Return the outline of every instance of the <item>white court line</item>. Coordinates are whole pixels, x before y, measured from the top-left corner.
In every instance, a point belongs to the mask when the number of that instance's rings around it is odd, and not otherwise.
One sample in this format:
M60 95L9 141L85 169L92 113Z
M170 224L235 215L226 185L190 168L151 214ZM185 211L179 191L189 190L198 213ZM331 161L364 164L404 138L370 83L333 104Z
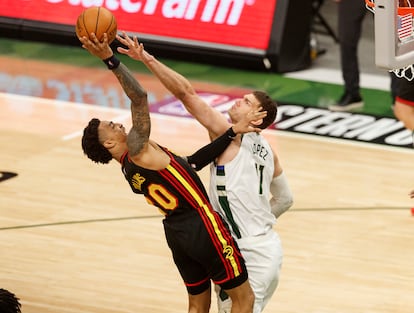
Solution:
M185 117L174 116L170 116L163 114L150 112L151 117L156 117L159 119L163 119L169 121L175 120L176 121L182 123L187 122L196 123L196 120L191 118ZM129 110L123 109L118 109L123 111L124 113L114 118L113 119L114 122L122 122L126 120L131 118L131 114ZM66 141L69 140L76 138L81 137L83 133L83 130L75 132L69 134L62 137L62 140ZM96 106L97 107L93 109L98 109L98 112L100 107Z
M38 102L42 104L57 106L62 106L75 107L82 110L96 110L106 112L125 112L129 110L119 108L103 107L92 104L79 103L55 99L44 98L40 97L31 96L15 94L7 93L0 92L0 96L7 98L11 98L15 101L21 100L21 101L34 103Z
M131 114L129 110L118 108L101 107L96 105L79 103L54 99L35 97L24 95L13 94L5 93L0 92L0 96L2 96L8 100L6 101L20 101L34 104L38 103L43 105L71 107L77 110L84 110L89 111L91 110L101 112L111 112L115 113L119 115L112 120L119 122L125 120L131 116ZM83 134L83 129L63 136L61 139L64 141L79 137Z
M65 141L80 137L82 136L83 132L83 130L80 130L64 136L62 138L63 141ZM121 122L126 120L131 117L131 113L126 113L119 115L111 120L113 120L113 122ZM122 110L125 111L127 110Z
M285 77L303 80L326 83L333 84L343 85L342 73L340 70L319 68L306 69L306 70L288 73L284 74ZM390 76L385 74L381 75L368 74L360 73L360 86L363 88L388 91L390 90Z
M7 101L20 101L34 103L38 103L44 105L73 107L79 110L85 110L89 111L91 110L99 112L111 112L120 114L113 119L114 122L122 122L131 117L131 113L129 109L102 107L97 105L91 104L87 104L47 98L35 97L24 95L13 94L5 93L0 92L0 96L2 96L8 99ZM174 120L182 122L190 122L195 123L194 119L186 117L168 116L164 114L150 112L151 116L155 116L162 119L169 120ZM65 141L80 137L82 136L84 130L80 130L75 132L62 136L61 140Z

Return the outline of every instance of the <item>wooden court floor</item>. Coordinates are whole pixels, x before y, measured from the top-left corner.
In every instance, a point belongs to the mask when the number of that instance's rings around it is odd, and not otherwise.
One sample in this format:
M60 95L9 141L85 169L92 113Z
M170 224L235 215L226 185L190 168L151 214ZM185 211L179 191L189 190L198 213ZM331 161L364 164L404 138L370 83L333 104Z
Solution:
M96 165L83 156L80 144L81 131L91 117L120 121L128 128L129 112L28 97L0 94L0 171L18 173L15 177L0 182L0 287L13 291L20 297L23 313L143 313L186 312L187 300L184 287L173 263L163 235L161 217L156 208L147 205L143 197L132 193L122 175L118 164ZM304 313L414 313L414 217L409 213L414 202L407 195L414 186L414 156L411 150L356 144L269 130L265 135L278 152L295 197L295 203L291 210L281 217L275 227L282 239L285 257L280 284L265 312ZM205 131L193 120L174 118L153 114L152 138L180 153L189 154L208 141ZM200 175L207 186L208 177L205 169ZM217 311L214 299L211 312Z

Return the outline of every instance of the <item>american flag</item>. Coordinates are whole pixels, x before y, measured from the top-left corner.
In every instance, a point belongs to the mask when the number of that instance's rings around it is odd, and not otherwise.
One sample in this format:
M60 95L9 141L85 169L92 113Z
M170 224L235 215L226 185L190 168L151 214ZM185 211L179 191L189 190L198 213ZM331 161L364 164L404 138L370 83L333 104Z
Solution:
M397 30L400 41L402 41L412 35L413 27L413 22L412 15L410 12L409 14L398 16L398 26Z

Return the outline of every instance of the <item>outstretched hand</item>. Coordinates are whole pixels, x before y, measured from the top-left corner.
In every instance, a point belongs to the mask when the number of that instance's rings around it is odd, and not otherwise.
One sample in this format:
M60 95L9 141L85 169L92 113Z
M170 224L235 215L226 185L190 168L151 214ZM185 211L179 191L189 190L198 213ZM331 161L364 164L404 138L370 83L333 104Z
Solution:
M243 133L253 132L257 132L258 133L262 131L262 129L255 126L252 122L256 122L261 120L262 119L267 116L267 111L261 111L263 107L259 107L254 110L251 111L232 127L234 132L238 134Z
M120 43L121 43L128 48L118 47L117 50L119 53L124 54L135 60L140 61L145 61L145 59L150 57L148 53L144 50L144 45L138 41L137 37L133 35L133 38L131 38L127 35L125 31L122 31L122 36L118 34L116 37Z
M108 37L106 33L105 33L102 41L99 41L95 34L91 33L90 37L92 38L90 39L84 36L78 39L82 42L82 47L87 50L93 55L103 60L110 58L113 54L113 52L108 42Z

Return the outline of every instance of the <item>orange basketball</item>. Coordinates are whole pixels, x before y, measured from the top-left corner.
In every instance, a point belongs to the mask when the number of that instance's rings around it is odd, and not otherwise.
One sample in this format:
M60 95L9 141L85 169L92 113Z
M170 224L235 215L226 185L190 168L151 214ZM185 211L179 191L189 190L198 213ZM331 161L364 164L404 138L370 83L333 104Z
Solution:
M113 14L107 9L103 7L91 7L84 10L79 16L77 20L75 28L76 30L76 34L79 38L84 36L89 38L92 31L96 35L99 41L103 41L103 34L107 33L108 38L108 42L111 43L115 39L117 32L117 23L115 18Z

